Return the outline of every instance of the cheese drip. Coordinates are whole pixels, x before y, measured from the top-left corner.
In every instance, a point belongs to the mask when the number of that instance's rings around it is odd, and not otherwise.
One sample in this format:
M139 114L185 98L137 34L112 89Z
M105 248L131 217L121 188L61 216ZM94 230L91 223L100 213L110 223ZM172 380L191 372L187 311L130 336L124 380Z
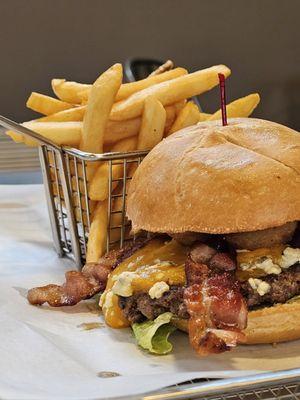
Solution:
M159 239L154 239L123 262L110 274L105 292L101 295L101 304L104 305L102 309L106 323L113 328L122 328L130 325L128 321L124 318L122 311L118 304L118 294L127 297L139 292L148 292L157 282L164 282L170 286L174 285L183 286L185 283L185 271L184 264L187 256L188 248L173 240L166 242Z

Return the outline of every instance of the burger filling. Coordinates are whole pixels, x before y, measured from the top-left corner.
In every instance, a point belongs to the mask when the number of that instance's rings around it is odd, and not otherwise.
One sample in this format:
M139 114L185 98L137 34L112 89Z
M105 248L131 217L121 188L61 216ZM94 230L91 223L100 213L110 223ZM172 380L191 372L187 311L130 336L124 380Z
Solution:
M174 286L157 298L153 298L146 292L141 292L129 297L119 297L119 306L122 310L126 318L132 323L142 322L146 320L153 320L165 312L171 312L173 315L183 319L188 319L189 315L184 300L184 288L179 286Z
M122 249L112 251L95 263L85 265L82 271L67 271L64 285L50 285L32 289L27 293L30 304L41 305L46 302L55 307L75 304L82 300L93 297L97 293L102 292L100 303L106 323L113 328L131 327L140 345L151 352L162 354L171 351L172 346L167 338L174 329L173 322L186 321L185 326L188 326L190 343L200 355L219 353L230 349L244 340L244 331L247 326L247 315L250 310L298 300L300 293L300 244L290 240L297 224L293 223L285 226L264 231L264 248L257 248L257 244L262 238L262 232L228 235L224 237L194 234L184 235L177 235L176 240L164 237L138 240L127 245ZM237 246L242 242L247 244L247 249Z
M300 265L295 265L278 275L270 274L263 279L251 278L247 281L241 283L241 292L247 303L248 309L252 310L260 306L271 306L277 303L285 303L300 294ZM174 315L182 319L189 319L189 315L183 298L184 287L172 287L159 298L152 299L147 292L141 292L129 297L119 297L119 306L122 310L124 315L131 323L142 322L146 320L153 320L165 312L170 312Z
M241 291L247 302L248 307L250 310L259 306L270 306L277 303L284 303L300 294L300 265L296 264L278 275L272 274L260 279L251 278L246 282L241 282Z
M147 326L151 321L154 326L159 316L166 315L188 322L191 343L198 353L204 355L228 350L243 340L243 331L247 324L247 311L293 300L300 294L300 249L285 245L277 244L273 247L250 250L234 250L226 240L216 239L207 243L181 244L174 240L163 242L159 239L142 249L143 256L137 255L126 261L114 270L109 278L107 288L101 299L102 305L108 295L115 299L110 308L113 312L104 306L104 313L106 320L112 327L133 326L135 334L139 331L138 326ZM153 325L149 325L149 329L153 329Z

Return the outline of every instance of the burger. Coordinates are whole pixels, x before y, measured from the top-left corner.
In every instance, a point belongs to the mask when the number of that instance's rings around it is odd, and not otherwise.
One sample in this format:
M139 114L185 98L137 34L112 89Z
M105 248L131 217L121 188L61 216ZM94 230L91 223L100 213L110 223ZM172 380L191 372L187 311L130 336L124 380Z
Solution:
M133 324L137 332L138 324L153 321L166 312L173 314L170 321L180 328L189 332L191 344L201 354L223 351L239 343L270 343L300 338L300 302L290 300L300 294L300 249L296 247L297 222L300 218L300 137L297 132L276 123L251 118L245 119L232 119L227 126L222 126L219 121L201 123L178 132L155 147L144 160L136 172L130 185L127 202L127 216L131 220L133 232L147 231L155 235L166 234L173 239L155 238L111 273L102 300L105 307L108 294L119 298L104 310L104 314L109 324L117 327L119 317L123 324Z
M157 145L145 158L133 176L127 196L127 215L132 224L132 231L142 237L119 251L114 251L95 264L85 266L81 273L71 272L64 286L49 285L45 288L36 288L29 292L28 299L32 304L69 305L102 291L100 302L106 323L113 328L122 328L131 326L140 346L154 353L165 354L173 349L168 337L177 328L188 332L191 345L202 356L229 350L239 344L252 344L281 342L300 338L300 237L298 227L300 216L300 137L298 132L276 123L258 119L242 118L229 120L225 127L218 121L203 122L175 133Z

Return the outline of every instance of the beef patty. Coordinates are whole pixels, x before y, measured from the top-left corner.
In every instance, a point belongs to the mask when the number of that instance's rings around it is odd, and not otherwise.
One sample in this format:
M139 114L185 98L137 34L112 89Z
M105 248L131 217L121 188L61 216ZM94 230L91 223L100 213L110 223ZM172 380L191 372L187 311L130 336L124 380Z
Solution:
M160 299L151 299L148 293L144 292L137 293L129 297L119 297L119 305L123 312L125 317L132 323L141 322L147 319L152 320L166 312L170 312L179 317L187 320L189 316L183 299L184 287L175 286L170 288L170 290L164 293Z
M125 317L132 323L155 319L158 316L165 312L171 312L175 315L183 319L188 319L189 315L183 300L184 287L173 286L169 291L164 293L160 299L152 299L147 292L136 293L132 297L119 297L119 305L123 312ZM247 303L249 310L262 306L269 306L278 303L284 303L295 296L300 295L300 265L298 264L277 275L269 275L263 278L265 282L269 283L271 287L269 292L261 296L252 288L248 282L241 283L241 291Z
M241 285L241 291L243 295L247 302L248 308L251 309L251 308L263 305L272 305L276 303L284 303L295 296L300 294L300 265L297 264L277 275L272 274L262 278L266 282L270 285L270 291L261 297L255 290L254 291L248 282L243 282Z

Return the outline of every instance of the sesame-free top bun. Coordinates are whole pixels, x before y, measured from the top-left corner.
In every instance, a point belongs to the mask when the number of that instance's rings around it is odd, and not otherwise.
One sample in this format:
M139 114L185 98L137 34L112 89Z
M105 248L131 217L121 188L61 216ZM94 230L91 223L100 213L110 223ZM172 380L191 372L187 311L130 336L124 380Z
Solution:
M270 307L266 307L255 311L250 311L248 315L248 325L244 332L245 336L245 340L244 344L253 344L276 343L299 339L300 337L300 321L299 317L300 309L300 302L294 302L292 303L278 304ZM174 319L173 324L178 328L188 333L188 320L178 319Z
M286 223L300 219L300 136L298 132L277 123L251 118L229 119L227 126L222 126L220 121L203 122L175 133L157 145L146 157L137 170L130 185L127 202L127 214L132 223L134 231L143 230L154 232L178 233L190 231L216 234L255 231L280 226Z

